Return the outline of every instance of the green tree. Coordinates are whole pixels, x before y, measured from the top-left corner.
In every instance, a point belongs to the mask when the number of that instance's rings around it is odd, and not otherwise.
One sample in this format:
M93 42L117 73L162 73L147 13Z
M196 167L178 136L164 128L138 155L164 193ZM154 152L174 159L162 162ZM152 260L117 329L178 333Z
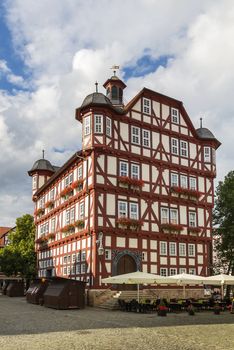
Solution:
M218 267L224 267L227 273L232 272L230 273L234 274L234 170L228 173L223 182L220 182L216 190L215 209L214 207L213 220L214 226L213 235L215 239L215 246L219 263Z
M36 256L34 247L35 233L35 227L33 218L30 214L26 214L16 220L16 229L9 236L10 244L1 250L0 255L0 261L1 271L5 273L7 276L20 274L23 278L30 279L36 275Z

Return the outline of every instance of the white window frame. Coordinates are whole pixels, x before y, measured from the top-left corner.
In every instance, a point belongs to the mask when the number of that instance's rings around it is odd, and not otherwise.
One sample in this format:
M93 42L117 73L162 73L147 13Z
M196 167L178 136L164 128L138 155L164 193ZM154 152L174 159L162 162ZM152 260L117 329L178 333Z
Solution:
M81 274L81 265L80 264L76 264L76 274Z
M103 132L103 115L95 114L94 117L94 133L98 134L102 134Z
M160 276L164 276L164 277L168 276L168 269L163 267L161 267L160 270Z
M32 188L34 190L38 189L37 188L37 175L33 175Z
M139 208L138 203L136 203L130 202L129 205L129 213L130 219L138 220L139 218Z
M69 176L66 176L64 180L64 186L65 188L69 186Z
M189 268L189 274L194 275L196 275L196 270L193 266L192 268Z
M176 247L176 243L174 242L169 242L169 255L172 256L176 256L176 249L177 251Z
M132 144L139 145L140 145L140 128L135 126L132 126L131 129L131 140Z
M174 208L170 208L170 223L174 224L178 224L178 209Z
M167 255L167 242L163 241L160 241L160 255L165 256Z
M170 276L176 275L177 273L177 268L170 268Z
M211 148L207 146L204 146L204 162L206 163L210 163L211 161Z
M82 250L81 253L81 260L82 262L86 261L86 257L87 255L85 250Z
M125 201L118 201L118 217L120 218L124 217L127 218L128 216L128 209L127 202Z
M122 161L120 161L120 166L119 168L120 176L124 177L128 177L129 175L129 166L128 162Z
M192 190L197 190L197 179L194 177L189 177L189 188Z
M70 223L74 223L75 221L75 208L73 208L75 207L71 208L70 213Z
M81 202L79 206L79 219L84 219L84 212L85 214L84 207L84 202Z
M138 164L132 163L131 164L131 178L138 179L140 178L140 166Z
M91 115L87 115L89 116L84 117L84 136L86 136L90 135L91 131Z
M171 138L171 153L174 155L179 155L179 140L175 138Z
M82 265L81 263L81 274L86 274L87 270L86 265L84 262Z
M107 117L106 118L106 135L109 137L113 136L112 135L112 122L111 118Z
M179 256L184 256L182 257L186 256L186 244L184 243L179 243Z
M195 244L193 244L189 243L188 246L188 256L191 257L195 257Z
M142 133L143 146L149 148L150 146L150 131L145 129L144 130L143 128Z
M180 187L184 188L188 188L188 179L187 175L181 174L180 177Z
M146 98L143 98L143 113L146 114L151 114L151 100Z
M187 273L187 271L185 267L181 267L183 268L179 268L179 274Z
M66 220L65 218L66 225L70 224L70 210L67 210L66 213Z
M196 227L197 225L197 217L196 212L192 211L189 211L189 227Z
M80 165L77 170L77 179L79 180L83 178L83 167L84 166Z
M171 176L171 186L174 187L178 187L179 185L179 175L177 173L173 173L172 171Z
M161 222L162 224L166 224L169 223L169 208L163 207L161 209Z
M179 110L175 108L171 108L171 119L172 123L177 124L179 124Z
M188 157L188 142L183 140L180 140L180 155L184 157Z
M73 181L73 173L70 173L69 176L69 185L71 185Z
M54 233L55 231L55 218L52 218L51 221L51 233Z

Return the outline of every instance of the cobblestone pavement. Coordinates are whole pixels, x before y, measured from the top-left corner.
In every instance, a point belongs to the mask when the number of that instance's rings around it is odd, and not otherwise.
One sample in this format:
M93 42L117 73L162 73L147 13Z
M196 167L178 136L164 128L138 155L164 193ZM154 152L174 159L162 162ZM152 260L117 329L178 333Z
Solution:
M219 315L215 315L211 312L201 312L192 317L186 313L170 314L166 317L160 317L155 314L140 314L117 311L108 311L88 307L84 310L56 310L26 303L25 298L11 298L0 295L0 350L32 350L63 349L70 350L74 349L85 350L110 350L152 349L169 350L204 350L208 349L217 350L234 350L234 314L224 312Z

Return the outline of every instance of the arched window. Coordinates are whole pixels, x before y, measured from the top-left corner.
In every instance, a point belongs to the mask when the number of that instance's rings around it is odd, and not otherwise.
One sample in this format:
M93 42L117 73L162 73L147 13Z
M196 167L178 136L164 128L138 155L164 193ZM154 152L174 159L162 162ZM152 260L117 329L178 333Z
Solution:
M116 86L113 86L112 89L112 99L117 99L118 97L118 91Z
M119 101L122 102L123 92L123 91L120 87L119 89Z

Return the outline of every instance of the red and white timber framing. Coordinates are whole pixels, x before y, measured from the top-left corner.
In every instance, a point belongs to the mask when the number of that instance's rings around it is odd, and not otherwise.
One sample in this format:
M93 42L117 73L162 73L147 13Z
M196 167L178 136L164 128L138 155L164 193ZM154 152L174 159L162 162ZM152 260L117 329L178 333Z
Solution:
M107 105L93 105L77 109L75 118L83 124L82 150L70 158L35 194L35 221L37 229L36 246L38 258L38 273L40 277L50 274L71 278L86 280L89 288L104 288L101 279L117 273L122 259L127 255L132 259L138 270L166 275L182 272L209 275L209 269L212 262L212 209L214 202L214 190L213 181L216 174L215 151L221 143L215 139L200 139L181 102L144 88L121 112ZM104 249L104 255L97 254L100 243ZM103 237L101 243L99 237L101 231Z

